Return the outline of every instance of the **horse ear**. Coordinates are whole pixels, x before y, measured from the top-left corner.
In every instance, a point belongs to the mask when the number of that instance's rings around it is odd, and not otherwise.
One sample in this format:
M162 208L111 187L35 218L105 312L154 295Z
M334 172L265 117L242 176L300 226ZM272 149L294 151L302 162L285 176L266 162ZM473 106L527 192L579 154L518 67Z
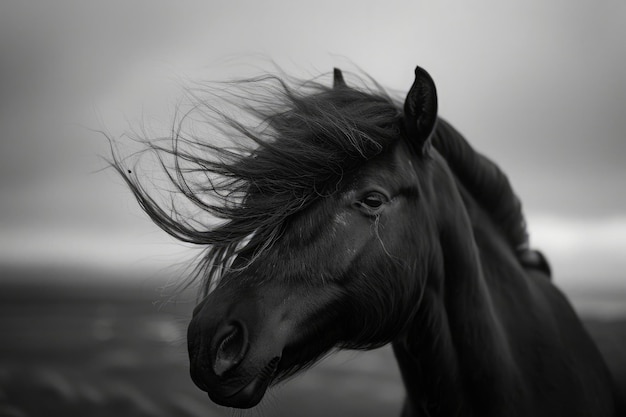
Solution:
M343 77L342 71L338 68L334 68L333 75L333 88L337 89L335 88L347 87L347 85Z
M418 66L415 70L415 80L405 100L404 107L405 126L409 139L414 142L416 146L422 153L426 153L430 144L430 137L436 125L437 119L437 95L434 82L428 73L423 69Z

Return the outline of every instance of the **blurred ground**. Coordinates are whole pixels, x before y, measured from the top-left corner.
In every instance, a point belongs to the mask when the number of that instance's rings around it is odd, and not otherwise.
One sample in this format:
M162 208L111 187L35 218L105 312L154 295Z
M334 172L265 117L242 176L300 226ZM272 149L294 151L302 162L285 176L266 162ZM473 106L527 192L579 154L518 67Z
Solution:
M196 388L189 378L186 347L186 329L193 302L168 303L152 285L134 279L125 284L117 277L96 276L82 281L75 274L102 274L86 271L68 271L64 277L60 270L20 270L6 268L0 271L0 416L204 416L233 416L232 410L214 405L205 394ZM392 353L389 348L365 354L342 352L332 356L305 374L275 388L258 409L233 413L245 416L365 416L398 415L403 397L403 390Z
M364 416L399 415L404 392L393 356L389 348L366 353L342 352L332 356L304 374L273 390L260 408L244 412L238 412L215 406L189 379L185 341L186 326L193 302L163 303L165 299L146 281L131 280L127 283L100 276L96 279L80 280L80 274L99 274L92 271L68 271L64 277L61 271L2 268L0 272L0 416L201 416L205 417L238 415L249 416ZM621 375L626 377L626 357L623 352L626 341L626 318L587 319L586 324Z

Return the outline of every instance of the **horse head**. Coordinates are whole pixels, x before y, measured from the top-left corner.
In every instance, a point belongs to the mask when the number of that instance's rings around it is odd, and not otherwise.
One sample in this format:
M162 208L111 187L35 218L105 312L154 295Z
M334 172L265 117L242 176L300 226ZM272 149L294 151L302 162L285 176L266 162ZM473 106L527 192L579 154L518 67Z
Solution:
M437 120L436 92L433 81L423 69L417 68L415 81L405 101L403 115L392 101L380 98L372 108L359 108L366 95L347 86L340 71L335 70L334 87L315 96L316 112L325 112L314 119L328 123L312 133L304 131L297 141L280 136L272 145L263 145L250 156L238 163L264 168L256 171L258 178L249 184L242 204L247 207L267 207L283 193L297 194L303 187L290 184L291 178L282 178L280 166L291 164L286 158L293 155L305 168L293 173L284 172L285 176L308 175L309 190L303 190L307 198L294 197L301 206L268 227L271 232L258 229L234 252L230 263L220 274L212 290L196 307L187 333L192 380L218 404L246 409L256 405L271 384L306 367L333 348L369 349L389 343L405 331L415 313L433 255L430 247L436 233L432 212L426 209L429 191L420 186L422 176L427 176L428 142ZM294 109L273 123L281 129L288 123L311 123ZM329 159L310 161L306 158L328 154Z

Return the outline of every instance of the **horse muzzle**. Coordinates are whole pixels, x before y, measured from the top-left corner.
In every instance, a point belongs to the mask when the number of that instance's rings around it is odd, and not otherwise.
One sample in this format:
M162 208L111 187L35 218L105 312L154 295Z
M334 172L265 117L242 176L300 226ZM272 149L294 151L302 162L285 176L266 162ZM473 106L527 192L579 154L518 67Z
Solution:
M238 408L251 408L259 403L274 379L281 358L284 343L278 330L286 326L273 326L260 322L257 318L265 316L248 303L242 303L239 307L224 309L206 300L204 305L196 311L189 325L187 334L191 378L200 389L208 393L211 400L220 405Z

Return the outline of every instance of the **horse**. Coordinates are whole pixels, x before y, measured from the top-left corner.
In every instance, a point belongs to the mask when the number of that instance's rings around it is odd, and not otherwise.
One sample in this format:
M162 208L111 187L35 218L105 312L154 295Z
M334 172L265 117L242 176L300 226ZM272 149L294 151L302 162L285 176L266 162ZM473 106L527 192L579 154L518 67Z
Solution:
M548 260L538 251L531 249L521 204L504 172L493 162L475 150L453 126L439 116L434 79L422 68L415 68L415 80L403 101L392 97L378 84L371 88L349 87L341 70L335 69L332 85L310 80L301 91L277 76L276 107L245 108L261 120L255 131L234 118L225 118L226 124L252 144L237 150L177 136L172 149L154 148L175 156L175 167L169 178L193 204L223 221L201 228L161 207L118 158L113 163L152 220L175 238L208 247L197 269L203 285L188 328L187 338L191 379L217 404L240 409L257 406L271 386L306 369L334 349L368 350L391 344L407 392L401 416L617 416L620 412L607 365L565 296L553 284ZM186 180L188 172L205 173L203 182ZM176 143L189 141L196 147L185 152Z

